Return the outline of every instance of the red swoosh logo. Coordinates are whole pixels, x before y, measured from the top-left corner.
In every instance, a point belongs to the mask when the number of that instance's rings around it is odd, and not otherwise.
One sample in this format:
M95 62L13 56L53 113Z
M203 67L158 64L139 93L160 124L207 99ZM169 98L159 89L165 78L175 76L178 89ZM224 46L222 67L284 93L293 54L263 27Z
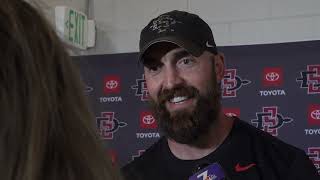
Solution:
M247 164L249 165L241 166L238 162L237 165L235 167L235 171L238 172L242 172L247 170L256 165L255 163Z

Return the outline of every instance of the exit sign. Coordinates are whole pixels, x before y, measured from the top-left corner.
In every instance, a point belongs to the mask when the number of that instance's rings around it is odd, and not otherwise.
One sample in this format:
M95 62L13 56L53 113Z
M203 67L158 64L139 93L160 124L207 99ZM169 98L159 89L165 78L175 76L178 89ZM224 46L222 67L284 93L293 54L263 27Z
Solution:
M73 9L69 7L62 6L58 6L55 8L56 24L56 28L58 31L59 36L65 40L65 41L74 46L81 49L87 49L88 35L88 21L87 16L83 13L77 10Z

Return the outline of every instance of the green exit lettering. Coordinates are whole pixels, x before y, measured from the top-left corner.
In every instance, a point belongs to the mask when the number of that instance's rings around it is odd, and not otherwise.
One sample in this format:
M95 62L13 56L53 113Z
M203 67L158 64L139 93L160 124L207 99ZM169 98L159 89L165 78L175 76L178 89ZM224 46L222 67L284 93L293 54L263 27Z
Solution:
M84 40L85 36L84 35L85 31L84 27L85 28L86 17L83 15L71 9L70 9L69 13L68 28L69 32L68 33L69 41L74 44L80 45L81 46L85 46L85 42Z

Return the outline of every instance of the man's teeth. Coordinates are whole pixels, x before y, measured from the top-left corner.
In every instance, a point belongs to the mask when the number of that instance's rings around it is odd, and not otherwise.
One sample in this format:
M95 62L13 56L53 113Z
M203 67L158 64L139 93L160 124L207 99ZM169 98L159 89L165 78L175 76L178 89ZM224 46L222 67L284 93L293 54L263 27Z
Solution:
M179 97L175 97L170 100L171 103L179 103L189 98L185 96L181 97L180 95Z

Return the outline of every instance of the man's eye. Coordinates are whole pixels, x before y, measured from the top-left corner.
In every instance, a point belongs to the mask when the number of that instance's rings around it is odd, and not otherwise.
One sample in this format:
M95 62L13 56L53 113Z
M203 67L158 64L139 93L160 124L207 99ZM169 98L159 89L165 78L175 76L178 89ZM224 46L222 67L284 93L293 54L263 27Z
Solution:
M184 59L182 60L184 64L188 64L192 61L189 59Z
M150 66L147 68L149 72L155 74L159 72L160 72L161 68L161 66L156 65L154 66Z
M184 58L180 60L179 60L177 64L180 65L186 66L187 65L192 65L194 62L195 61L191 58Z

